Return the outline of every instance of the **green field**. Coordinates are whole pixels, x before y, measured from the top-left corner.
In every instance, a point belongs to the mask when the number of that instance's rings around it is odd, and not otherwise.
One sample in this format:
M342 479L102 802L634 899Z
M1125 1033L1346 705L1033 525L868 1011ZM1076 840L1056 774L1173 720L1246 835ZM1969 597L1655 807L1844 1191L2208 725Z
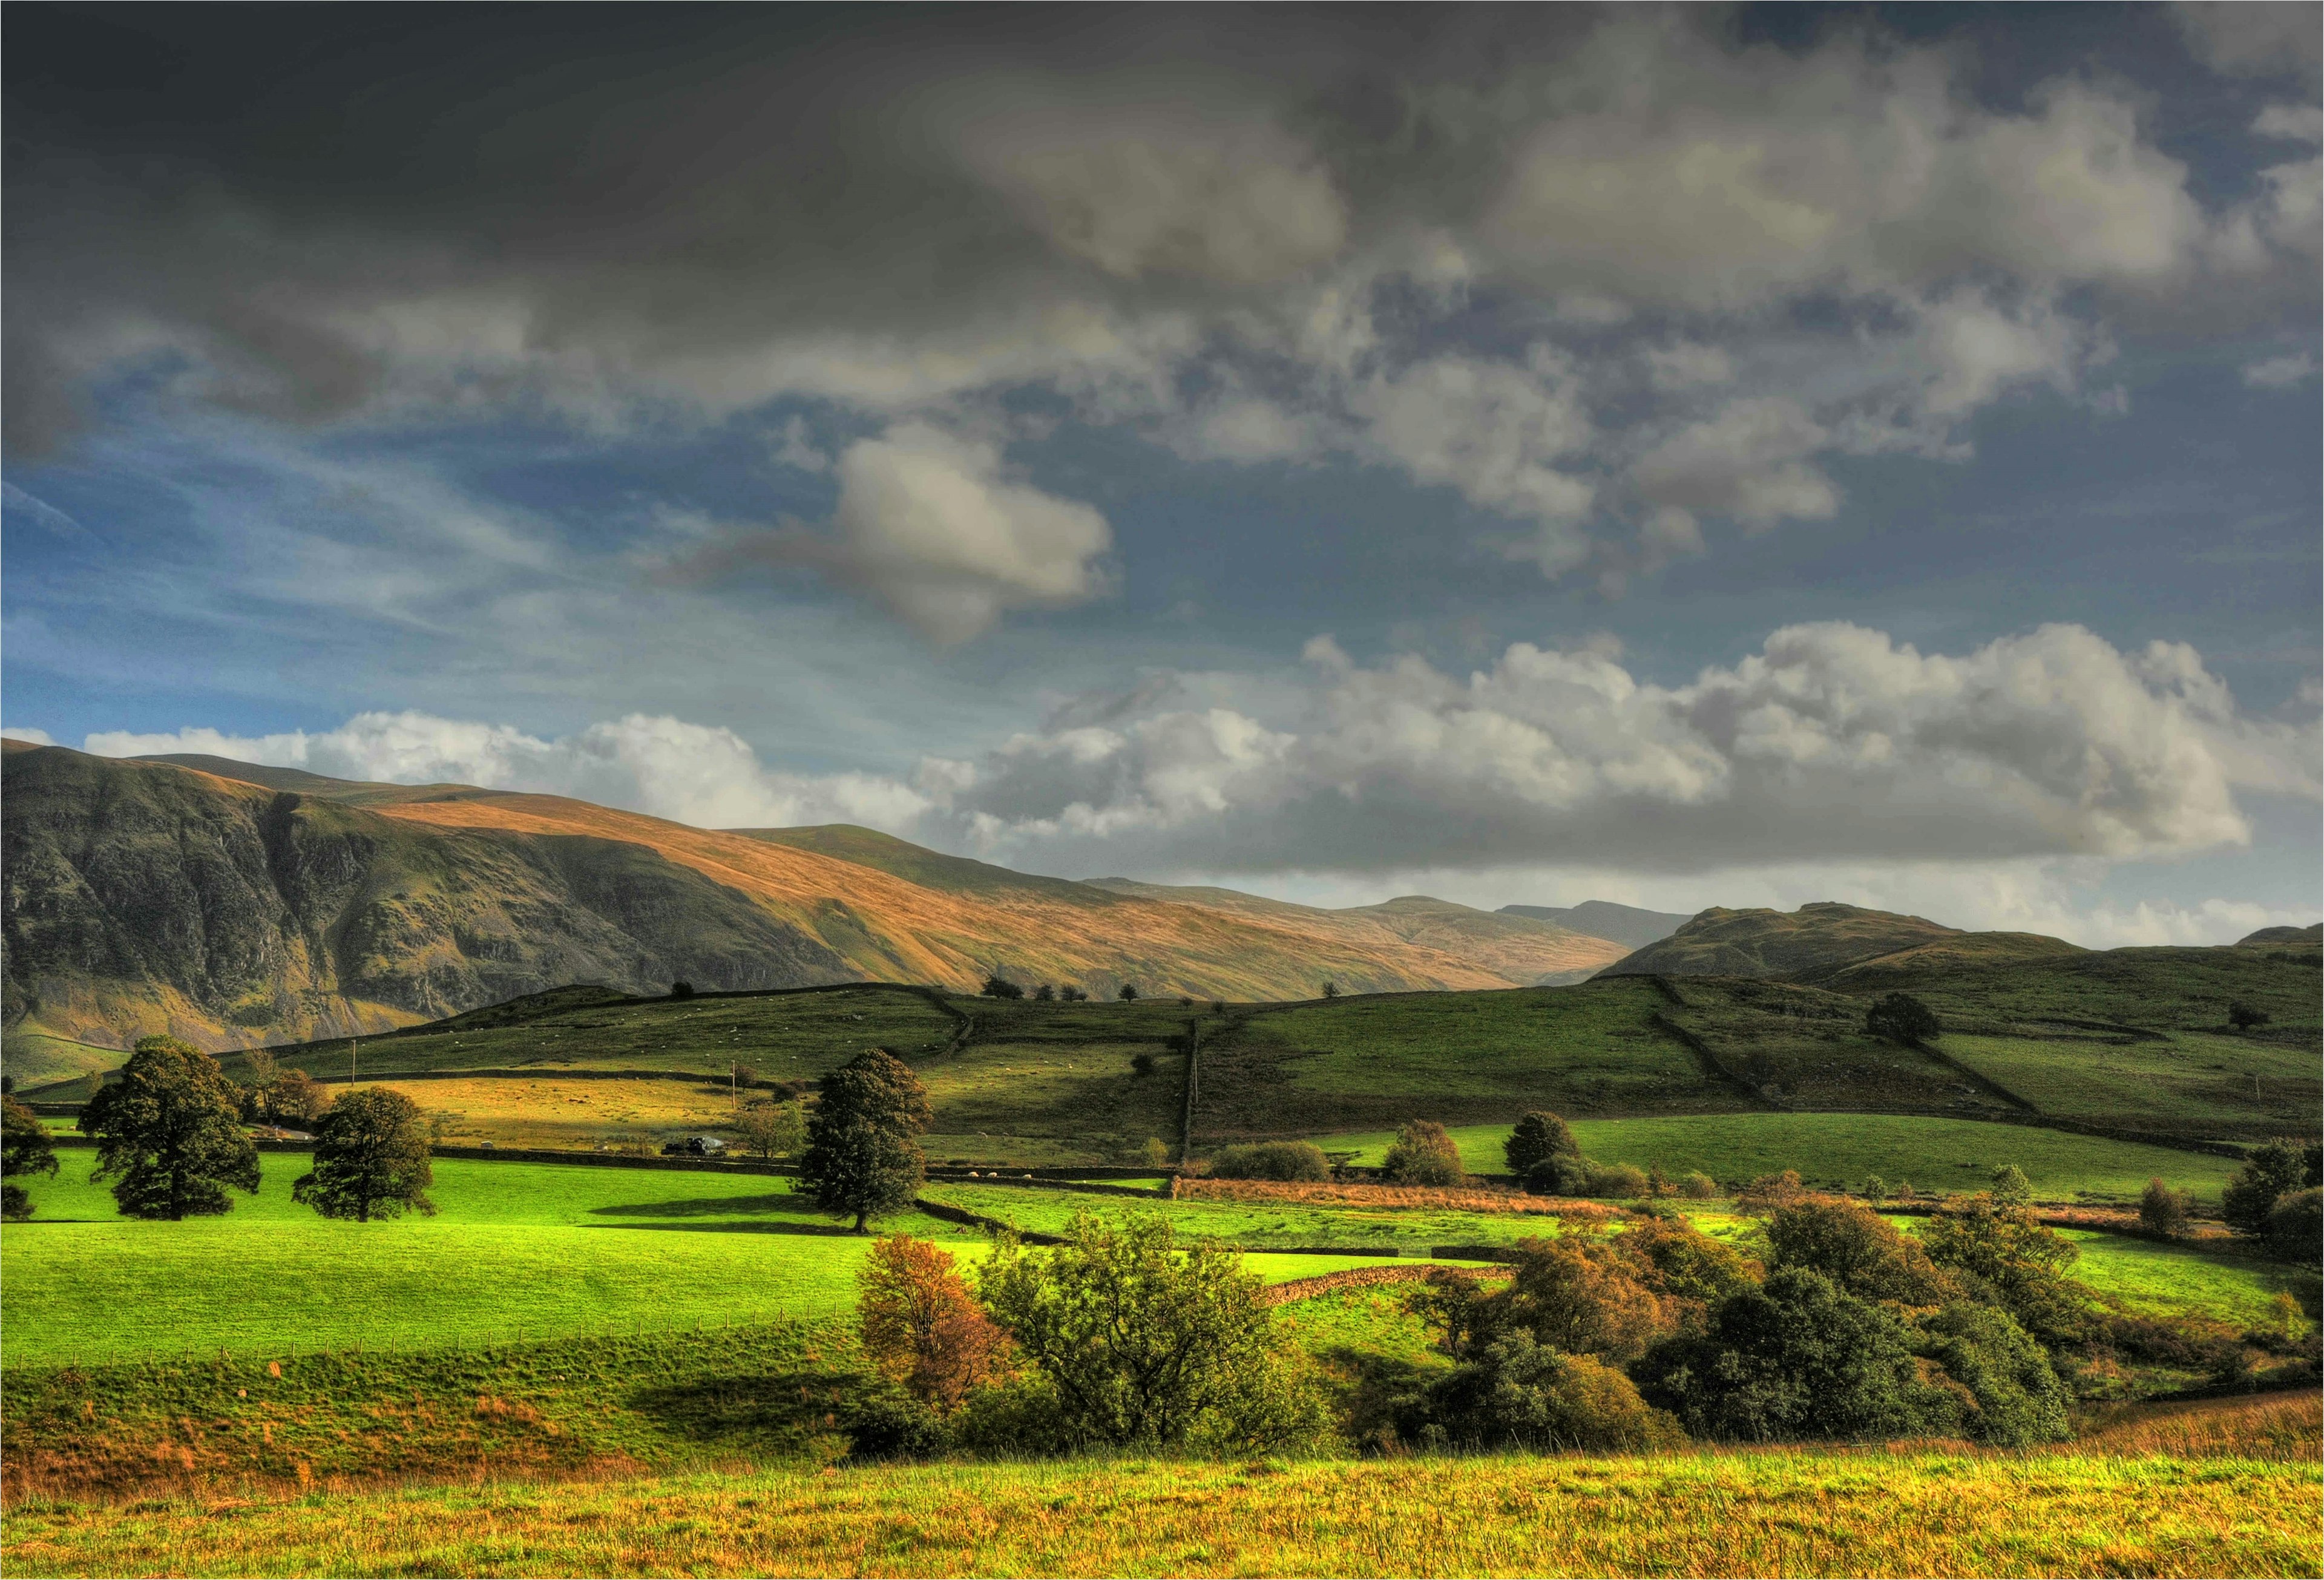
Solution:
M1292 1202L1248 1203L1193 1199L1148 1204L1019 1186L985 1187L946 1183L927 1188L927 1199L971 1210L1026 1231L1061 1233L1076 1211L1160 1210L1185 1234L1249 1248L1275 1246L1393 1247L1408 1256L1439 1245L1501 1245L1556 1233L1556 1219L1541 1214L1474 1212L1425 1208L1312 1206Z
M2017 1125L1903 1116L1765 1113L1748 1115L1573 1121L1572 1129L1586 1154L1603 1162L1661 1167L1671 1179L1697 1170L1729 1185L1791 1167L1813 1183L1850 1190L1876 1172L1892 1188L1907 1181L1923 1193L1982 1189L1997 1168L2013 1163L2024 1171L2044 1199L2135 1200L2152 1177L2213 1202L2238 1164L2230 1159ZM1505 1172L1502 1147L1509 1123L1452 1127L1464 1167L1475 1172ZM1394 1134L1385 1130L1314 1136L1317 1144L1333 1153L1353 1150L1359 1163L1378 1163Z
M1808 1449L1782 1452L1222 1464L1153 1459L715 1474L549 1485L505 1484L310 1496L159 1498L106 1505L37 1500L10 1512L11 1574L937 1575L2293 1575L2317 1568L2319 1472L2311 1456L2187 1458L2060 1453L1993 1455Z
M829 1317L853 1309L854 1271L869 1245L773 1177L438 1159L436 1216L364 1225L327 1221L290 1199L290 1183L309 1165L301 1154L266 1154L263 1189L224 1217L173 1225L119 1219L108 1192L85 1179L94 1153L69 1148L59 1176L32 1181L37 1217L0 1232L0 1278L7 1287L4 1358L16 1364L217 1350L280 1354L291 1348L418 1348L555 1336ZM881 1230L927 1235L970 1259L983 1254L983 1234L914 1213L882 1221ZM1259 1256L1250 1265L1270 1282L1370 1263L1367 1258Z
M2319 1072L2315 1050L2303 1044L2215 1033L2178 1031L2153 1041L2106 1037L2103 1033L2052 1031L2040 1037L1948 1033L1940 1040L1944 1052L2047 1113L2132 1129L2236 1138L2263 1138L2278 1134L2306 1134L2314 1128Z

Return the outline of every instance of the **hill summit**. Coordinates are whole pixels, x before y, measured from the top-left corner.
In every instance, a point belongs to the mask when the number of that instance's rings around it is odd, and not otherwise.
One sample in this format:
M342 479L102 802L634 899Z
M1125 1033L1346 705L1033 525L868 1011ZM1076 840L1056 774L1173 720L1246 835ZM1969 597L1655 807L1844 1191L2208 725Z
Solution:
M2069 942L2038 934L1966 932L1916 916L1883 912L1835 902L1813 902L1788 914L1770 909L1708 908L1667 937L1618 961L1600 975L1711 976L1818 979L1877 960L1894 962L1907 955L1956 960L2033 957L2083 952Z

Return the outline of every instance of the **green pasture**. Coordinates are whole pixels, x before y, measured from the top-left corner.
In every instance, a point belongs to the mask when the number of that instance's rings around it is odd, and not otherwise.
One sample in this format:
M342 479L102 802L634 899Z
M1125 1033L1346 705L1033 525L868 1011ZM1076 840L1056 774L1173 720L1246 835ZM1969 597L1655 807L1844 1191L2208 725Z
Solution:
M2069 1273L2099 1293L2139 1312L2208 1317L2240 1325L2256 1324L2270 1317L2278 1292L2290 1289L2284 1270L2260 1260L2239 1246L2215 1243L2170 1245L2091 1231L2061 1230L2081 1252Z
M2313 1134L2324 1103L2324 1079L2313 1047L2218 1033L2177 1032L2160 1041L2110 1040L2097 1033L2053 1033L2040 1037L1948 1033L1940 1043L1945 1052L2048 1113L2128 1128L2190 1135L2251 1139L2280 1134Z
M1926 1001L1950 1026L2000 1031L2007 1024L2052 1018L2107 1022L2157 1031L2226 1031L2228 1003L2241 1001L2268 1012L2278 1032L2301 1032L2313 1050L2324 1007L2319 1001L2319 954L2313 945L2300 949L2172 947L2118 949L2063 957L1888 977L1873 962L1834 978L1833 985L1864 997L1902 988Z
M266 1153L263 1188L224 1217L171 1224L120 1219L105 1188L87 1182L93 1152L67 1148L59 1175L31 1181L37 1217L0 1231L0 1278L7 1291L0 1356L14 1364L226 1350L274 1355L311 1348L414 1349L575 1335L825 1318L853 1309L854 1272L869 1245L772 1177L456 1160L436 1162L438 1216L365 1224L326 1221L290 1199L290 1184L309 1165L304 1154ZM881 1231L923 1234L973 1260L987 1247L982 1232L911 1213L881 1222ZM1370 1257L1258 1256L1250 1264L1272 1282L1369 1263Z
M1616 978L1559 988L1364 997L1252 1013L1205 1035L1200 1062L1198 1135L1206 1145L1247 1137L1376 1127L1421 1112L1446 1121L1473 1121L1536 1107L1597 1114L1723 1111L1750 1105L1734 1090L1706 1077L1694 1055L1648 1020L1665 1003L1643 978Z
M1816 1184L1851 1188L1876 1172L1893 1189L1903 1181L1927 1194L1983 1188L1997 1169L2011 1163L2024 1171L2043 1199L2135 1200L2152 1177L2214 1202L2238 1164L2232 1159L2016 1125L1902 1115L1762 1114L1572 1121L1574 1135L1587 1154L1602 1162L1660 1167L1671 1178L1699 1171L1730 1185L1789 1167ZM1507 1171L1501 1149L1515 1116L1506 1123L1451 1127L1465 1168L1480 1173ZM1379 1163L1395 1132L1379 1130L1313 1137L1329 1153L1353 1151L1357 1163Z

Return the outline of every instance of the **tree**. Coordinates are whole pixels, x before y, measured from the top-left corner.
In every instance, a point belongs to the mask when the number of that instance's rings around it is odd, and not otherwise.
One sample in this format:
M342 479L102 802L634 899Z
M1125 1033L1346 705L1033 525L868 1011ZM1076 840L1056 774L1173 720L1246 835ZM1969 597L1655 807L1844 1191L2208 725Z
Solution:
M2283 1194L2271 1207L2264 1233L2271 1251L2285 1259L2314 1264L2324 1251L2324 1191L2313 1187Z
M374 1088L347 1092L318 1123L313 1170L294 1182L293 1199L313 1206L323 1217L368 1222L375 1217L392 1218L410 1209L431 1217L437 1209L425 1190L433 1182L429 1125L420 1109L410 1098L392 1089Z
M1052 984L1042 983L1034 989L1032 996L1033 1001L1046 1003L1055 1001L1057 996L1056 988Z
M1675 1419L1647 1405L1624 1373L1589 1355L1571 1355L1538 1343L1529 1332L1519 1330L1494 1340L1397 1410L1397 1428L1406 1440L1487 1449L1637 1451L1676 1447L1685 1439Z
M1151 1215L1105 1219L1076 1213L1060 1246L1037 1251L1004 1242L978 1271L982 1301L1047 1386L1061 1437L1071 1443L1119 1447L1176 1447L1204 1428L1244 1446L1317 1425L1312 1391L1278 1370L1274 1318L1259 1280L1231 1251L1203 1245L1182 1248L1168 1220Z
M1868 1034L1903 1045L1922 1042L1938 1034L1941 1028L1937 1016L1920 1000L1904 993L1890 993L1876 1003L1867 1013L1865 1026Z
M1921 1379L1904 1323L1883 1308L1848 1294L1820 1272L1793 1267L1720 1302L1702 1337L1666 1339L1632 1369L1646 1400L1675 1412L1691 1433L1722 1440L1763 1441L1805 1438L1865 1438L1912 1436L1950 1426L1957 1413L1949 1395Z
M1277 1141L1232 1145L1222 1149L1212 1161L1212 1173L1218 1178L1257 1180L1290 1182L1319 1182L1331 1179L1331 1166L1323 1153L1311 1142Z
M1337 998L1340 995L1341 991L1335 980L1326 979L1322 986L1323 997L1326 998Z
M1416 1120L1406 1123L1384 1157L1382 1174L1389 1182L1417 1186L1457 1186L1464 1179L1457 1147L1440 1123Z
M2229 1003L2227 1014L2230 1026L2238 1031L2246 1031L2269 1024L2273 1017L2268 1013L2256 1007L2239 1001Z
M797 1102L779 1103L761 1097L742 1107L731 1125L743 1150L766 1161L799 1152L805 1142L807 1124L802 1107Z
M1089 996L1084 988L1069 985L1059 988L1058 998L1065 1002L1085 1002Z
M987 978L981 990L982 996L1009 1000L1023 999L1026 991L1021 986L993 973Z
M1991 1176L1989 1189L1995 1200L2006 1206L2024 1206L2032 1201L2032 1185L2029 1178L2015 1164L2005 1164Z
M57 1173L59 1167L52 1142L44 1126L30 1108L12 1096L0 1096L0 1176L12 1180L21 1176ZM0 1217L14 1222L31 1217L33 1210L28 1192L20 1184L9 1183L0 1187Z
M244 1082L244 1091L241 1110L244 1120L254 1122L270 1122L273 1095L272 1089L282 1072L271 1052L262 1048L249 1052L244 1058L249 1078Z
M1923 1230L1921 1243L1934 1264L1964 1278L1972 1295L2002 1307L2024 1327L2049 1346L2065 1342L2080 1334L2090 1304L2090 1291L2065 1273L2080 1254L2077 1245L2041 1224L2029 1206L2003 1202L1983 1192L1967 1199L1950 1198Z
M2255 1149L2223 1190L2223 1217L2231 1227L2247 1236L2264 1235L2270 1210L2279 1197L2302 1187L2307 1165L2301 1143L2278 1137Z
M329 1107L332 1100L328 1089L302 1070L294 1068L284 1071L266 1089L261 1116L266 1123L311 1127Z
M1859 1299L1919 1307L1941 1305L1957 1292L1920 1245L1871 1209L1852 1202L1810 1199L1777 1208L1766 1226L1771 1268L1802 1267L1824 1274L1843 1291Z
M924 1088L909 1068L884 1049L868 1051L823 1080L818 1104L807 1121L806 1150L801 1159L800 1180L825 1209L854 1216L856 1231L862 1232L872 1217L885 1216L908 1206L925 1178L925 1159L917 1139L929 1123L931 1113Z
M1120 986L1118 995L1120 999L1126 1002L1138 1000L1139 994L1134 984L1125 983Z
M1141 1051L1132 1055L1131 1065L1133 1077L1142 1079L1151 1075L1156 1068L1156 1059L1150 1052Z
M2024 1447L2070 1438L2070 1396L2043 1347L2003 1310L1988 1306L1957 1302L1934 1315L1925 1325L1933 1357L1944 1367L1947 1374L1969 1392L1973 1402L1963 1424L1969 1437L1995 1447Z
M2141 1199L2139 1218L2142 1226L2152 1233L2174 1237L2184 1232L2190 1215L2189 1192L2171 1189L2159 1178L2151 1179Z
M1560 1155L1580 1156L1580 1149L1564 1120L1552 1112L1537 1110L1524 1114L1504 1143L1504 1157L1511 1172L1523 1179L1535 1166Z
M113 1194L124 1216L178 1222L189 1216L215 1216L229 1210L228 1184L254 1194L260 1185L260 1170L255 1148L238 1125L239 1093L212 1056L165 1034L141 1038L116 1081L106 1083L84 1108L78 1127L97 1140L98 1165L93 1179L114 1178Z
M865 1353L879 1372L931 1408L947 1414L1006 1363L1007 1338L974 1300L948 1251L906 1234L879 1238L858 1272L858 1325Z
M679 980L672 982L669 997L673 999L682 1000L690 998L696 996L696 988L690 981Z

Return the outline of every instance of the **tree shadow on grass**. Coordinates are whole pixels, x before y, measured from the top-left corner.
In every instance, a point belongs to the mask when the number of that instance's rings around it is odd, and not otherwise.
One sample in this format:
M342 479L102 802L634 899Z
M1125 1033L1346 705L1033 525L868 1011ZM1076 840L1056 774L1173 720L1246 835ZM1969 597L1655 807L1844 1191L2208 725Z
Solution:
M578 1226L588 1228L657 1232L751 1234L817 1236L838 1236L867 1239L850 1226L805 1221L752 1221L706 1222L650 1222L586 1224Z
M866 1386L867 1379L854 1373L817 1368L714 1378L642 1390L629 1400L632 1407L673 1434L711 1448L767 1456L795 1456L806 1450L816 1437L841 1429L850 1401Z
M808 1208L810 1199L792 1192L750 1196L702 1197L665 1201L598 1207L588 1209L592 1216L659 1218L712 1217L752 1213L798 1214Z

